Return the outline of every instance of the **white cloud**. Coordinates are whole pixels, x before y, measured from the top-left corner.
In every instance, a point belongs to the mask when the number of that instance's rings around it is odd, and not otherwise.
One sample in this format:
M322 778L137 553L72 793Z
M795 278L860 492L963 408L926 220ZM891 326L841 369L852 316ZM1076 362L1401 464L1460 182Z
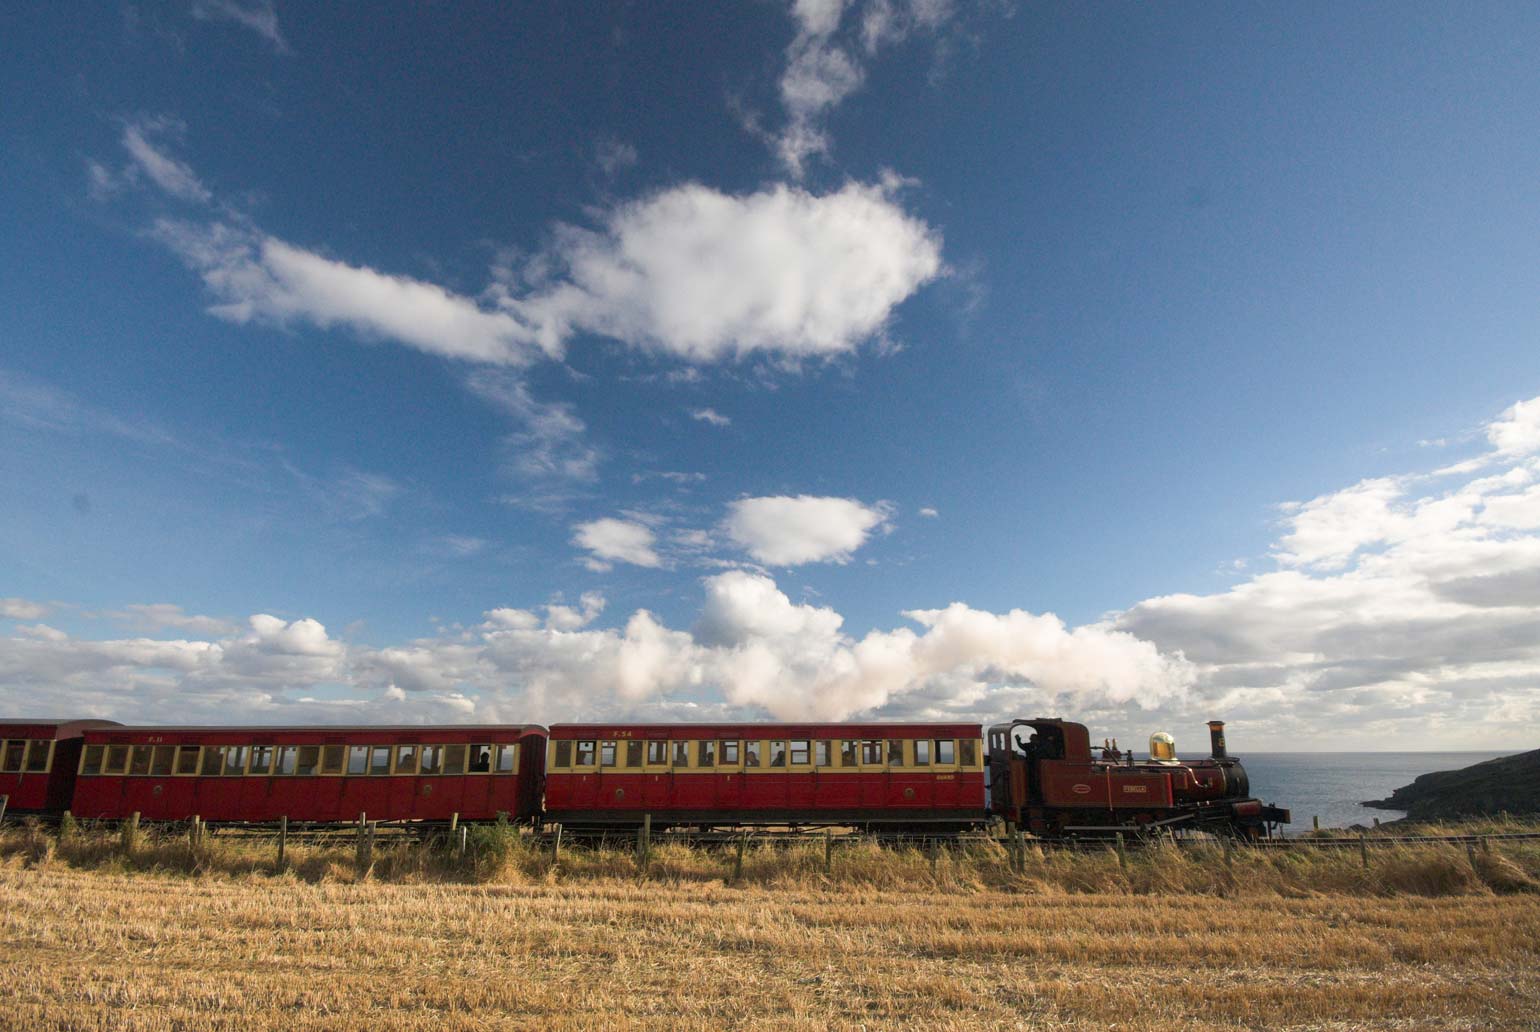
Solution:
M495 406L519 424L519 429L505 439L508 473L546 487L548 495L560 498L561 485L572 482L589 482L595 479L602 455L587 439L585 423L569 403L539 401L533 397L524 381L516 376L496 370L482 370L468 376L465 383L474 394Z
M434 355L491 364L526 365L535 358L526 330L508 313L483 309L474 301L436 285L330 259L240 225L220 221L202 225L163 218L155 223L151 235L175 251L201 278L218 303L209 308L212 314L235 323L262 322L284 327L300 321L324 329L343 326L367 338L387 338Z
M214 617L185 613L180 606L168 603L129 604L121 611L113 612L106 615L148 631L154 631L169 628L185 631L194 635L215 637L235 633L236 627L228 621Z
M772 566L788 566L814 562L847 562L851 553L862 546L872 530L885 522L888 510L882 506L871 507L853 499L802 495L797 497L777 496L739 499L731 504L723 526L728 537L757 560Z
M35 602L16 597L0 598L0 617L18 620L39 620L51 611L51 607L43 603Z
M601 572L610 569L613 562L622 562L655 569L663 564L655 548L655 536L651 529L639 522L610 518L603 518L575 525L572 543L588 551L591 555L586 562L590 568Z
M939 517L939 513L937 509L927 506L918 510L918 515L924 518L934 519Z
M125 126L121 141L133 163L131 168L147 177L160 189L180 200L204 204L212 200L212 195L189 166L165 153L151 142L151 137L168 133L179 134L182 130L181 124L166 118L134 120ZM98 165L92 172L93 187L100 193L106 185Z
M612 177L621 171L636 164L639 156L635 147L612 137L606 137L599 140L595 147L595 159L605 176Z
M1540 450L1540 398L1517 402L1508 408L1487 427L1487 437L1497 452L1505 456L1525 455Z
M708 407L692 410L690 414L692 419L720 427L730 425L732 421L729 417L718 412L714 409Z
M586 331L691 362L706 363L764 353L787 360L826 357L849 352L881 330L899 304L942 271L940 237L927 224L906 214L892 199L893 186L850 183L834 193L819 195L780 185L747 196L734 196L692 183L611 210L599 232L564 227L546 258L562 272L559 280L524 294L505 284L501 307L531 328L543 348L555 354L574 333Z
M269 42L278 54L290 54L291 50L280 29L273 0L195 0L192 6L192 15L200 20L233 22L255 33Z

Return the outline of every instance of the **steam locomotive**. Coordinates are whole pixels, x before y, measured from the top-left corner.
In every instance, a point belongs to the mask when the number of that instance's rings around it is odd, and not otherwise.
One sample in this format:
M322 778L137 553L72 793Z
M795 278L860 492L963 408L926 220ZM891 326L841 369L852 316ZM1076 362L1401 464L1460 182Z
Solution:
M628 830L650 819L653 828L696 828L851 826L879 833L942 835L1000 822L1043 837L1091 836L1170 829L1262 837L1290 819L1289 812L1252 798L1244 768L1225 751L1222 722L1210 722L1212 757L1179 761L1170 735L1156 734L1144 761L1108 742L1094 751L1084 724L1040 717L990 726L963 723L466 725L370 727L129 727L109 721L0 721L0 795L13 811L114 820L137 814L145 821L268 822L342 822L361 818L400 822L485 821L558 822L571 828Z

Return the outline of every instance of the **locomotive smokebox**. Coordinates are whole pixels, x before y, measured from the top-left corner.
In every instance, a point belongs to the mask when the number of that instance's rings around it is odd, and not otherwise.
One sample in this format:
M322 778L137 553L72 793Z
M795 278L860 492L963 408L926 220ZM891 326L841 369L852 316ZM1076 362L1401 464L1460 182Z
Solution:
M1225 759L1227 755L1223 721L1212 720L1207 722L1211 737L1211 751L1213 759Z

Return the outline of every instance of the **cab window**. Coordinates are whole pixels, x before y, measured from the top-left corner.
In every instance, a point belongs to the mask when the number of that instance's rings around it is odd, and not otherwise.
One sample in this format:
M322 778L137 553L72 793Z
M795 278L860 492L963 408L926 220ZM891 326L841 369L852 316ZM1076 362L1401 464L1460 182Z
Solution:
M321 753L321 747L312 745L308 746L299 746L296 751L294 773L298 776L313 776L318 773L320 767Z
M131 776L148 776L152 751L152 747L145 745L132 747L128 772Z
M663 740L647 741L647 764L652 765L667 764L667 742Z
M690 756L689 742L683 741L676 741L673 747L673 766L676 768L688 768Z
M514 772L516 765L517 744L500 744L495 747L495 759L494 768L496 772L505 774Z
M277 749L274 768L274 774L285 776L293 775L295 771L297 747L293 746L282 746Z
M156 746L153 750L150 773L155 776L167 776L172 773L175 747L171 746Z
M36 740L31 743L27 756L26 771L31 772L38 772L45 771L48 766L48 759L52 742L47 740Z
M82 765L80 773L84 775L96 775L101 773L104 751L104 747L100 745L87 745L83 752Z
M392 748L388 746L375 746L370 748L370 754L369 775L374 776L389 775L390 767Z
M442 772L443 754L443 746L437 745L426 745L421 747L420 773L424 775L436 775Z
M789 744L789 758L791 763L795 765L807 765L810 761L810 751L811 743L806 740L792 740Z
M273 747L268 745L260 745L251 747L251 759L248 773L255 775L265 775L270 773L272 765Z
M900 767L904 766L904 741L895 739L887 741L887 758L889 766L894 767Z
M123 774L126 770L128 761L129 747L125 745L108 746L104 772L108 774Z
M473 773L488 773L491 769L491 749L490 744L474 744L469 747L469 771Z
M200 746L177 746L176 771L177 775L192 775L198 773L198 764L200 752Z
M567 768L571 766L572 760L572 741L563 740L555 742L554 766L558 768Z

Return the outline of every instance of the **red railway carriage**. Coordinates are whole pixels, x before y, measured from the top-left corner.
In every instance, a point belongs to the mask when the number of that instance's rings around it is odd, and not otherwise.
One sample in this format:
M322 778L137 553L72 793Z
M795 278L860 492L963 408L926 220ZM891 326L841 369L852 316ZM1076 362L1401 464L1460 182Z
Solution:
M979 724L669 724L627 725L552 725L546 767L546 818L574 826L637 825L647 813L656 826L710 826L742 823L959 826L983 819L984 751Z
M8 797L7 810L32 813L58 813L70 807L82 745L81 736L85 729L116 725L112 720L90 720L0 719L0 794Z
M464 820L490 820L503 813L518 821L538 815L546 730L537 726L488 725L484 726L316 727L115 727L86 731L72 808L78 817L121 818L137 811L147 820L180 820L196 815L213 822L273 821L284 815L291 820L323 822L356 819L361 812L376 820L446 820L456 813Z

